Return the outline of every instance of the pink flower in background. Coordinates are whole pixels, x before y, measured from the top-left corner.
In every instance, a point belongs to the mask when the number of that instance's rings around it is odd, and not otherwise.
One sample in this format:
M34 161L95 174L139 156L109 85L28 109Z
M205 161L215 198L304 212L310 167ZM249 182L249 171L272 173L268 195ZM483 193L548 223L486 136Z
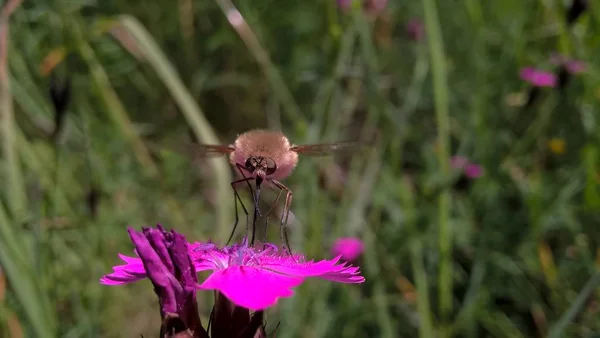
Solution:
M340 256L332 260L306 261L304 256L300 254L292 255L272 244L265 244L263 249L250 247L244 242L240 245L234 245L220 249L213 245L202 247L197 247L193 255L197 271L213 270L213 272L199 287L206 290L218 290L235 304L253 310L262 310L276 304L279 298L293 296L293 288L301 284L306 278L314 277L341 283L362 283L366 280L360 274L359 268L345 263L338 263Z
M472 179L480 177L483 175L483 169L480 165L471 163L464 168L464 173L467 177Z
M521 79L532 84L533 85L539 87L555 87L557 82L557 77L553 73L536 69L532 67L528 67L521 69L520 74Z
M388 3L388 0L367 0L363 3L368 13L376 15L385 9Z
M458 155L451 157L451 164L452 168L457 169L463 169L469 162L469 161L466 157Z
M453 169L461 170L464 175L468 178L472 179L480 177L483 175L483 169L480 165L473 163L466 157L460 155L456 155L451 158L451 165Z
M335 241L332 250L333 256L341 256L342 259L349 262L354 261L361 255L364 249L364 244L360 239L353 237L346 238L340 238Z
M338 7L342 9L343 10L349 10L353 0L336 0Z
M557 53L553 53L550 58L550 62L555 65L559 66L563 66L567 71L569 73L574 75L582 73L586 71L587 67L586 63L583 61L569 58L561 54Z
M423 38L425 34L423 24L421 20L416 18L414 18L409 21L406 26L406 29L408 33L410 38L415 41L419 41Z
M567 71L572 74L579 74L585 72L587 68L586 63L582 61L578 60L568 60L564 65Z

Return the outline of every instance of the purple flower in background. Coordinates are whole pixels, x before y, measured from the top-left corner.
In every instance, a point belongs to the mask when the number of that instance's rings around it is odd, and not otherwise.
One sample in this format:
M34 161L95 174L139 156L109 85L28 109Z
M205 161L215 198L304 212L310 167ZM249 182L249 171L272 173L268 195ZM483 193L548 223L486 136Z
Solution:
M458 155L451 157L451 164L452 168L457 169L463 169L469 162L469 161L466 157Z
M415 41L419 41L424 37L425 33L423 24L421 20L416 18L413 18L408 22L406 26L406 30L410 38Z
M585 72L587 68L587 66L585 62L578 60L568 60L564 65L565 69L570 73L575 75L578 74Z
M480 177L483 175L483 169L480 165L473 163L467 158L460 155L456 155L451 158L451 164L452 168L462 171L462 172L467 178L472 179Z
M569 58L561 54L557 53L553 53L550 58L550 62L555 65L560 67L558 75L558 87L561 89L565 88L569 82L572 75L577 75L582 73L586 71L587 67L586 63L583 61Z
M221 249L211 244L198 246L192 255L198 271L210 270L214 272L198 287L208 290L218 290L235 304L253 310L262 310L276 304L279 298L292 296L292 289L302 283L306 278L314 277L342 283L363 283L365 279L360 274L359 268L345 263L338 263L340 256L332 260L306 261L304 256L300 254L292 255L272 244L267 244L261 249L248 246L246 240L241 244L225 247Z
M375 15L379 13L384 10L387 6L388 2L388 0L366 0L364 3L364 7L365 7L368 13Z
M338 7L342 9L343 10L349 10L353 0L336 0L337 2Z
M476 164L470 163L464 168L464 173L467 177L472 179L480 177L483 175L483 169L480 165Z
M167 232L159 225L155 228L144 227L140 233L128 227L129 236L134 244L136 253L140 258L129 257L124 255L119 255L126 264L113 267L114 272L102 277L100 283L107 285L118 285L137 281L147 276L151 280L159 300L161 313L164 323L182 322L186 330L194 333L194 337L209 337L201 325L196 303L197 277L196 270L188 252L188 244L184 236L174 231ZM161 331L172 330L163 326Z
M349 262L355 261L362 253L364 249L364 244L360 239L353 237L349 237L347 238L340 238L335 241L332 248L332 252L334 256L341 256L341 260L342 259Z
M557 77L551 72L544 71L531 67L528 67L521 69L520 74L521 79L535 86L540 87L555 87L557 83Z
M575 75L585 72L587 68L586 62L580 60L572 59L558 53L553 53L550 58L550 62L555 65L563 67L568 73Z

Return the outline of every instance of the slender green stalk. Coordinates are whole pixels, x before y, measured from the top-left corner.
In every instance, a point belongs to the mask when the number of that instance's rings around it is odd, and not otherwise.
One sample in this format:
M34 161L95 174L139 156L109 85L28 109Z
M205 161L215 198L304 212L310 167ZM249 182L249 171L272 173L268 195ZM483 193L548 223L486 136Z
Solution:
M42 188L48 190L56 189L54 187L52 174L53 170L52 167L53 163L45 163L43 158L27 139L22 130L17 127L15 131L16 139L19 146L21 159L26 167L36 175ZM69 195L63 187L59 187L60 190L55 191L54 201L61 211L61 215L74 215L75 213L69 200Z
M25 188L19 159L17 154L16 143L14 113L13 114L12 96L9 81L7 57L8 59L9 19L11 14L19 5L21 1L8 1L0 14L0 117L2 152L3 158L6 165L6 179L4 179L4 191L7 203L12 217L19 222L23 220L27 206Z
M56 324L54 314L49 305L48 295L41 290L38 278L35 277L31 260L28 254L25 250L27 247L22 239L11 225L15 223L8 218L8 217L2 205L0 203L0 265L5 273L12 292L19 305L33 332L35 337L46 338L56 337Z
M417 309L419 316L420 323L419 328L419 337L424 338L433 337L433 326L432 313L430 307L428 278L423 261L423 247L421 238L412 238L410 248L410 258L414 277L414 281L417 292ZM413 237L418 237L416 225L416 221L414 197L412 193L412 189L407 182L403 182L403 187L400 194L401 202L406 214L406 221L409 231Z
M423 247L420 239L414 239L410 246L410 257L417 293L417 309L420 321L419 324L419 337L424 338L433 337L433 325L432 314L430 309L430 305L428 285L427 276L423 261Z
M118 96L111 85L107 75L97 59L94 52L91 47L87 42L80 40L78 44L79 53L86 62L90 68L90 74L93 80L93 84L97 94L101 97L106 106L106 110L111 118L121 131L126 140L130 143L135 155L148 176L154 178L158 176L158 169L151 158L147 149L137 134L127 113Z
M71 37L77 51L89 68L92 87L96 93L101 99L108 115L130 145L145 174L150 178L154 178L158 177L159 172L146 147L138 135L132 123L126 110L110 82L109 78L89 43L85 39L82 31L83 25L77 20L65 17L68 15L61 10L61 15L67 24L65 29Z
M326 114L328 104L332 99L333 94L343 73L348 66L348 64L353 52L353 48L357 33L355 26L353 25L344 32L341 38L338 55L331 75L323 81L318 90L314 100L312 112L315 121L321 122ZM335 114L335 119L339 120L338 114Z
M306 122L299 106L290 91L278 70L272 62L267 51L263 47L258 38L239 11L230 0L215 0L225 15L229 22L239 35L263 70L268 79L274 94L277 96L280 102L285 109L284 110L290 120L298 125L301 130L305 127Z
M447 73L443 42L437 10L434 0L423 0L425 22L432 66L433 85L438 133L438 160L444 181L450 174L449 157L450 127L448 101ZM453 242L449 219L450 215L450 192L448 187L444 187L439 196L438 205L439 247L440 255L438 289L439 307L442 325L440 332L441 338L449 335L448 328L451 317L453 304L452 288L453 284L451 251Z
M592 293L600 287L600 273L598 272L590 278L569 308L554 325L550 328L548 336L550 338L566 337L565 331L571 322L584 307Z
M373 300L377 316L377 320L379 327L379 337L389 338L396 337L397 328L395 326L395 320L392 319L388 310L389 304L389 300L386 294L382 279L377 279L373 281ZM365 250L364 257L365 262L364 267L368 274L372 276L378 276L382 274L381 268L377 260L376 254L375 250ZM366 248L375 248L375 234L371 231L368 230L364 232L363 238Z

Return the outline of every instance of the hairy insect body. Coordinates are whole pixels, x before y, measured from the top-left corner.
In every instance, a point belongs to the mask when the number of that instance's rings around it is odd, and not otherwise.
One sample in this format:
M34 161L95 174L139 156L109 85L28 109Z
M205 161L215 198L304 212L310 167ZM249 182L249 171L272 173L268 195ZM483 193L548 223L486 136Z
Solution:
M239 164L251 173L255 177L259 176L263 178L268 178L280 180L289 176L295 167L298 161L298 153L289 150L292 146L287 138L281 133L276 131L260 130L252 130L238 136L233 146L234 150L230 155L230 162L234 165Z

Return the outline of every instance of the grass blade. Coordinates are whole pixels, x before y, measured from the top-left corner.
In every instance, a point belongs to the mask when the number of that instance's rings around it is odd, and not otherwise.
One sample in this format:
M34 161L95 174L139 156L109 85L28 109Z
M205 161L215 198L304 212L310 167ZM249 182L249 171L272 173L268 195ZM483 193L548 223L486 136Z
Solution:
M548 337L551 338L566 337L565 331L577 314L583 309L593 292L595 292L600 286L600 273L597 273L591 277L577 296L569 308L554 325L550 328Z
M443 42L435 0L423 0L425 22L432 68L433 85L438 135L438 160L443 179L446 180L450 173L450 151L449 147L450 139L450 126L448 102L448 96L447 73ZM450 191L446 186L440 193L438 199L438 228L440 259L439 268L438 294L441 320L443 324L440 336L445 337L449 335L449 324L452 311L452 304L453 298L452 294L453 284L451 251L453 242L449 219L450 215Z
M269 81L271 88L284 108L284 112L288 113L288 118L297 125L299 129L304 129L306 122L299 106L293 97L289 89L285 84L280 73L271 61L268 53L262 46L256 35L252 30L238 10L230 0L217 0L217 2L229 22L239 35L263 70Z
M6 174L4 190L7 203L12 217L19 222L25 217L26 208L26 196L24 183L19 160L17 153L15 135L15 125L12 102L12 96L10 88L7 62L8 52L9 28L9 18L13 11L19 6L21 1L8 1L0 14L0 121L2 137L2 152L4 160L6 164Z
M140 51L144 54L145 59L157 73L175 100L195 134L202 143L213 144L220 143L210 124L206 119L202 110L185 87L175 69L146 29L133 17L125 15L119 18L119 22L134 38ZM225 160L215 160L210 161L216 176L217 208L217 218L220 232L219 237L225 240L228 236L232 222L231 215L232 206L230 186L231 176Z
M44 338L56 337L55 330L55 322L49 307L49 300L36 283L36 279L32 270L31 261L23 250L27 247L17 235L11 226L11 222L8 217L4 208L0 204L0 264L6 274L7 279L11 288L34 332L36 337Z

